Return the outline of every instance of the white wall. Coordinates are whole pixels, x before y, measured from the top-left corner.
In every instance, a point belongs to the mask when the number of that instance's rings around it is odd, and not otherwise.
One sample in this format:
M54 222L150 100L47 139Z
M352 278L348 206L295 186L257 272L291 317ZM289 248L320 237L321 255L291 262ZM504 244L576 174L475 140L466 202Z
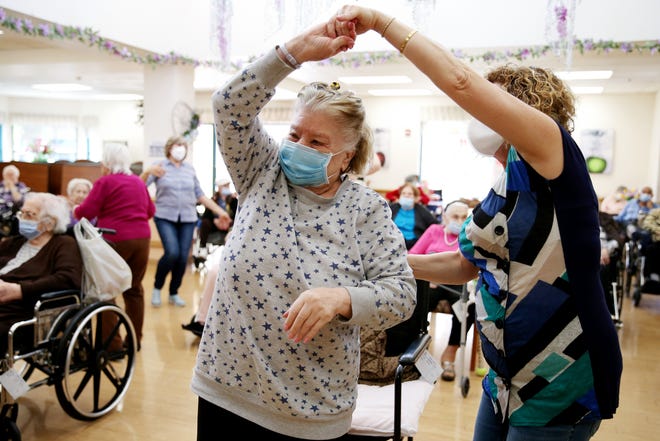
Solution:
M579 98L576 111L575 130L576 139L581 129L614 129L615 144L612 173L608 175L602 174L592 174L592 180L597 194L603 196L611 192L619 185L639 188L646 185L656 187L655 177L658 166L657 156L658 146L652 144L653 125L657 125L656 106L656 94L638 94L634 95L584 95ZM656 188L655 195L659 194Z
M576 139L581 129L614 129L614 141L613 168L611 174L592 174L592 180L598 196L604 196L620 185L638 188L647 185L654 187L656 196L660 193L660 94L649 94L627 95L580 95L577 102L574 134ZM420 114L423 107L452 105L451 99L441 97L412 99L392 98L374 98L364 99L369 123L372 128L389 128L391 135L391 148L386 167L369 177L371 187L381 190L394 188L401 184L406 176L419 171L421 132ZM210 117L210 94L197 94L196 107ZM405 134L410 129L410 135Z
M612 173L608 175L591 175L597 193L602 197L622 184L638 188L645 185L653 186L656 194L660 194L660 94L636 94L632 95L582 95L578 101L575 134L584 128L612 128L615 134L614 163ZM370 98L365 100L369 124L374 128L389 128L391 145L388 160L385 168L369 177L370 185L377 189L390 189L399 185L406 176L419 171L420 129L420 110L429 106L444 106L451 103L447 98L402 99L398 98ZM62 115L93 115L98 117L101 140L126 140L131 148L133 161L145 160L143 146L144 142L143 127L136 123L137 111L135 102L53 101L26 98L1 98L0 103L0 113L36 113ZM201 93L196 95L195 108L200 111L205 122L210 122L210 93Z

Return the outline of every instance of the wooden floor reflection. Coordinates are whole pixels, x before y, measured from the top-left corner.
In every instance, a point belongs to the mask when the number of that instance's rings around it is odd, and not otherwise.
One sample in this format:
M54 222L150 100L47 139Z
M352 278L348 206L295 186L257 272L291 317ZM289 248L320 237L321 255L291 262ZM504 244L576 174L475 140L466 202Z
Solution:
M198 341L191 333L181 329L181 324L189 321L196 307L205 280L203 273L187 272L180 294L189 304L183 308L171 306L166 303L160 308L152 308L149 299L156 260L161 252L155 248L145 280L148 295L142 349L137 358L134 378L120 409L92 422L76 421L63 412L57 400L54 388L46 386L33 390L19 400L20 405L18 423L24 440L55 441L130 441L195 440L196 412L196 399L189 387ZM657 439L660 404L657 392L660 388L658 369L660 362L660 296L644 295L638 308L633 307L629 298L625 298L622 316L624 324L619 332L624 356L624 372L622 384L621 406L615 418L604 422L594 439L601 441L625 441ZM473 424L480 395L480 378L472 372L469 377L470 387L467 396L463 397L456 382L438 382L422 417L416 441L471 441ZM432 351L437 358L443 347L449 321L436 316L432 322L431 332L435 335Z

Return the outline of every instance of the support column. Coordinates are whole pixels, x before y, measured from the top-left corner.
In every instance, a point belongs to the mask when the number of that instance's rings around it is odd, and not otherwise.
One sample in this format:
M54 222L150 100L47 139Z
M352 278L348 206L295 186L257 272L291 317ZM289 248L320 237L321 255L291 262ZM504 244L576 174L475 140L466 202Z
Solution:
M176 104L181 102L194 109L195 96L194 87L194 66L159 66L155 68L151 66L145 66L144 75L144 165L147 166L156 160L163 157L163 147L170 136L183 134L175 132L173 118L181 124L185 124L185 117L183 113L173 114L175 108L182 108Z

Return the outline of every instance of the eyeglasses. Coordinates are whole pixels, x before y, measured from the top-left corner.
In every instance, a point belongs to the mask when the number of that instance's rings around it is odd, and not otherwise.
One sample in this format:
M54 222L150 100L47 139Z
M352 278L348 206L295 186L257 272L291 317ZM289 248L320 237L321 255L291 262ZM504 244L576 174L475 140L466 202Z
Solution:
M39 214L34 212L22 210L16 213L17 218L27 220L34 220L38 219L39 215Z

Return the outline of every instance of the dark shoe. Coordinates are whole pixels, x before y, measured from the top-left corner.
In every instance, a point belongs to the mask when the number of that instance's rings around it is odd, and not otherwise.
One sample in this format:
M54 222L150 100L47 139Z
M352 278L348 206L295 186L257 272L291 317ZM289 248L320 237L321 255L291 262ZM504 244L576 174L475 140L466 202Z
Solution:
M203 324L196 321L195 320L194 315L193 318L190 323L181 325L182 329L190 331L197 336L201 337L203 332L204 326Z

